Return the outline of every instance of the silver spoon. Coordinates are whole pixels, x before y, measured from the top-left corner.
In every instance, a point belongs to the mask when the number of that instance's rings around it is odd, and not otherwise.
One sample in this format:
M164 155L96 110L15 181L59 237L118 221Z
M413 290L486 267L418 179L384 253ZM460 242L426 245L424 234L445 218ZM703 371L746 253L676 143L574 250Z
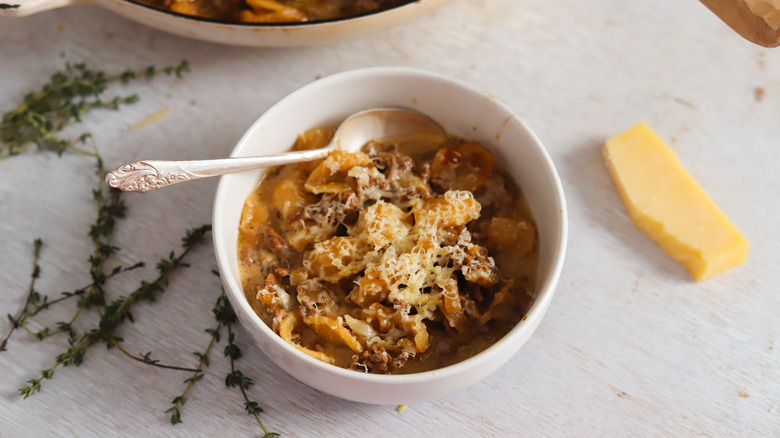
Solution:
M338 128L329 144L320 149L290 152L274 155L206 160L178 161L143 160L125 164L106 174L105 181L110 186L125 191L146 192L181 182L260 168L322 159L335 149L351 152L356 152L371 140L384 141L418 141L443 142L446 135L442 127L427 116L413 111L396 108L378 108L358 112L345 119Z

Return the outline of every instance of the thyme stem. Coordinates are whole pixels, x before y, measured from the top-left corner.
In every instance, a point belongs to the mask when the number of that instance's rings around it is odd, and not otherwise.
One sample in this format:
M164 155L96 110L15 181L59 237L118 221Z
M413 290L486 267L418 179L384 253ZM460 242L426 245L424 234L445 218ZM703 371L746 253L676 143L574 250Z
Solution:
M87 285L69 292L61 292L61 296L58 298L50 300L45 296L42 304L34 307L30 310L28 317L20 322L20 325L24 326L29 319L37 315L41 312L50 308L56 304L77 296L83 296L89 288L93 286L94 282ZM117 275L137 269L145 266L145 262L140 262L128 267L119 266L106 276L107 280ZM32 334L37 336L39 332L34 332L27 330ZM55 334L53 331L47 337Z
M36 306L40 300L40 296L35 290L35 283L40 274L40 267L39 263L40 257L40 252L42 245L42 240L39 238L34 240L33 263L33 268L31 278L25 303L15 318L9 314L8 317L11 322L11 328L7 334L0 343L0 352L7 350L7 342L18 327L22 326L31 313L30 306Z
M209 356L213 347L219 340L219 334L222 324L218 324L216 328L205 330L211 337L206 350L202 353L197 352L193 354L200 359L192 376L183 381L187 384L182 394L174 398L172 402L173 406L164 412L171 414L171 425L182 424L180 407L185 403L187 394L192 387L203 375L203 368L209 365Z
M112 338L112 346L115 347L126 356L132 359L140 362L146 364L161 368L175 370L191 372L198 372L201 370L197 369L163 364L158 361L150 358L151 352L144 355L135 356L120 345L116 338Z
M226 354L230 359L230 364L231 370L226 379L226 386L238 386L245 402L245 409L249 414L253 416L263 432L264 438L270 438L280 436L276 433L269 433L259 417L259 413L263 411L257 403L249 399L246 390L254 383L240 371L236 370L234 356ZM239 348L234 346L234 334L232 330L232 324L227 324L228 336L228 346L225 351L232 347ZM235 382L230 382L232 378Z

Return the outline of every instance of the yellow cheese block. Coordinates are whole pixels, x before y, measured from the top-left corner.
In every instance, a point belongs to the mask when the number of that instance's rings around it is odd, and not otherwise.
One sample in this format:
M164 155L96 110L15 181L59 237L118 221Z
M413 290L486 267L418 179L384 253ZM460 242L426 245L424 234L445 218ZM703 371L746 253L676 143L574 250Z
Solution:
M684 266L697 281L705 280L745 262L749 249L749 242L728 219L683 166L672 149L645 123L642 122L606 141L603 153L606 165L630 217L636 226L661 247L666 253Z

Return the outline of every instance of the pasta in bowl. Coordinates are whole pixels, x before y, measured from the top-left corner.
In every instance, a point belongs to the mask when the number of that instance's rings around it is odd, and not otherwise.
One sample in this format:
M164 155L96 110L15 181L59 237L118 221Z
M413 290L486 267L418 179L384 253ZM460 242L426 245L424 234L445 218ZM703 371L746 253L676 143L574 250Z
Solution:
M214 204L214 241L223 282L242 323L276 364L308 385L338 397L369 403L392 404L428 400L460 390L480 380L508 361L534 331L550 303L563 261L566 238L565 202L554 166L533 133L507 107L469 86L437 74L402 68L374 68L348 72L319 80L291 94L268 110L242 138L233 155L252 155L320 145L333 133L327 130L352 112L379 106L405 106L428 115L442 124L451 135L438 144L367 144L360 153L335 153L321 162L222 177Z
M530 210L511 178L494 171L493 153L481 144L452 138L440 142L370 142L358 153L336 151L320 162L290 165L267 172L257 190L246 199L239 228L238 264L247 300L272 330L293 347L323 362L358 371L377 373L402 373L426 371L450 365L478 353L509 331L524 315L534 287L538 257L535 228ZM322 148L332 134L332 129L312 129L299 136L294 149Z

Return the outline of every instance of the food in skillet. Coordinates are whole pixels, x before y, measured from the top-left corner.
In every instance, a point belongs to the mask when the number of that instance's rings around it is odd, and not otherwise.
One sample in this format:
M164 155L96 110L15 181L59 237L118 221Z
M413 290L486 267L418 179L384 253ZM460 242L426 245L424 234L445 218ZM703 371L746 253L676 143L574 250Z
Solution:
M137 0L140 2L158 8L182 14L230 22L252 22L261 23L300 22L331 19L379 11L410 3L415 0Z
M450 138L443 144L369 142L359 153L335 151L324 160L276 168L268 172L256 190L246 199L239 228L238 261L245 295L259 316L285 341L314 358L348 369L374 373L413 373L440 368L471 357L494 343L522 319L532 298L539 260L536 227L524 198L510 178L494 170L494 156L482 144ZM332 129L314 129L301 134L293 149L310 149L324 146L334 133Z

